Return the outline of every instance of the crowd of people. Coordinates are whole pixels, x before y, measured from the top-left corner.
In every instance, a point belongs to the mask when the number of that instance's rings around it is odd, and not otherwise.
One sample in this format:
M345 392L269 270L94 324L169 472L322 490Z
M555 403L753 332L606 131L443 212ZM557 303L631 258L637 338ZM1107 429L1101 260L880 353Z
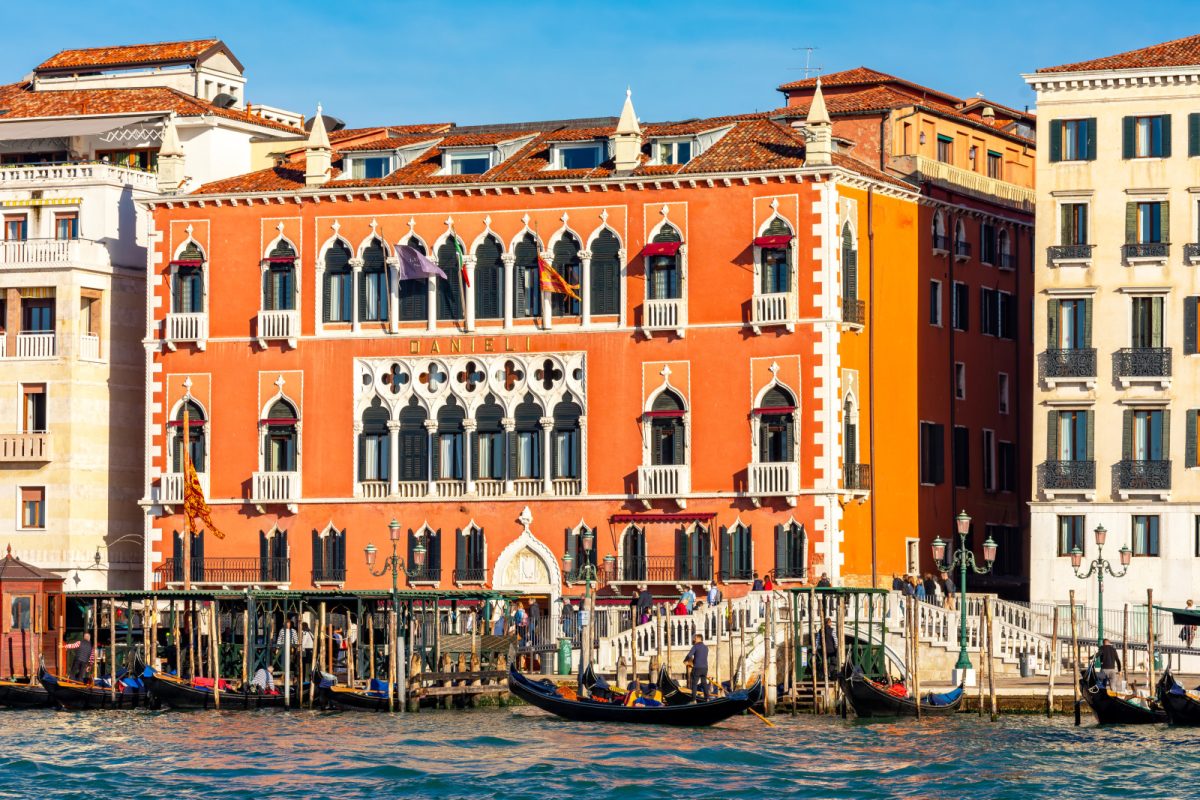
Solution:
M918 600L952 610L957 609L956 600L958 589L953 579L945 572L940 572L937 577L927 572L924 576L908 574L902 576L893 574L892 589L900 592L907 597L913 597Z

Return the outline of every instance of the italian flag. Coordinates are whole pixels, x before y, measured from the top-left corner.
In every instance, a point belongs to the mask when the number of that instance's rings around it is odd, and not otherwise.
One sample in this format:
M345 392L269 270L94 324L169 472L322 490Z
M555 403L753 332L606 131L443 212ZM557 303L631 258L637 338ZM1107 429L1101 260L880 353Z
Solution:
M454 240L455 252L458 263L462 283L465 288L471 288L465 267L465 253L461 241L455 236Z

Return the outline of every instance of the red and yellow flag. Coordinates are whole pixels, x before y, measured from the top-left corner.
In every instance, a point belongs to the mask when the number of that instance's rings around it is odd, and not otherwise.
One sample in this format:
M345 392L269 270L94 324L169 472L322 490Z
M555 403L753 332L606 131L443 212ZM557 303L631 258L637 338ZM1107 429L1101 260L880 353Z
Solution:
M574 291L579 288L579 284L571 284L539 255L538 262L541 289L552 293L563 294L581 302L581 297Z
M186 461L186 470L183 505L189 531L195 531L196 527L195 523L197 519L203 522L206 528L218 538L224 539L224 534L218 530L211 518L211 510L205 499L197 474L189 457Z

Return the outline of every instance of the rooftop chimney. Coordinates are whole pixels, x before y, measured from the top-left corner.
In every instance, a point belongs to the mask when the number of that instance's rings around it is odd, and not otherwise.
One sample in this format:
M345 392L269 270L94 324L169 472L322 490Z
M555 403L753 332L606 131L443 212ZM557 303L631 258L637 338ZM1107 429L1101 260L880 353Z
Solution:
M179 191L185 180L185 155L177 133L173 116L168 118L163 128L157 166L157 189L163 193L171 193Z
M832 127L823 96L819 76L805 124L805 135L806 141L805 166L830 166L832 162Z
M305 150L306 161L305 180L306 186L317 186L322 185L329 181L331 177L332 150L323 120L321 106L318 104L316 113Z
M613 135L614 155L614 162L615 170L620 173L627 173L632 171L640 165L641 148L643 141L642 133L634 110L631 98L631 90L627 88L626 99L616 128Z

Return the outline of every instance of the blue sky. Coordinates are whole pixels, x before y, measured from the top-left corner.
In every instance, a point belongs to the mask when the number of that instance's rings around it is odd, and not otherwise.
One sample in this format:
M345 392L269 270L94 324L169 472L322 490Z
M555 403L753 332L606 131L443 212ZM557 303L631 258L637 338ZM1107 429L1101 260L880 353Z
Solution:
M1131 16L1128 3L1105 0L1086 2L987 4L972 2L845 0L840 2L695 0L690 3L609 1L601 3L523 2L384 2L380 0L296 0L261 6L248 0L208 0L135 9L126 1L64 2L53 16L70 24L21 24L0 49L0 81L17 80L52 53L65 48L214 36L224 39L247 68L250 100L311 114L316 102L353 125L441 121L469 124L618 114L626 85L632 86L638 114L645 120L668 120L770 109L782 104L776 85L802 77L806 46L816 46L812 61L827 73L863 64L965 97L979 93L1018 108L1034 102L1019 73L1200 33L1195 1L1161 0Z

